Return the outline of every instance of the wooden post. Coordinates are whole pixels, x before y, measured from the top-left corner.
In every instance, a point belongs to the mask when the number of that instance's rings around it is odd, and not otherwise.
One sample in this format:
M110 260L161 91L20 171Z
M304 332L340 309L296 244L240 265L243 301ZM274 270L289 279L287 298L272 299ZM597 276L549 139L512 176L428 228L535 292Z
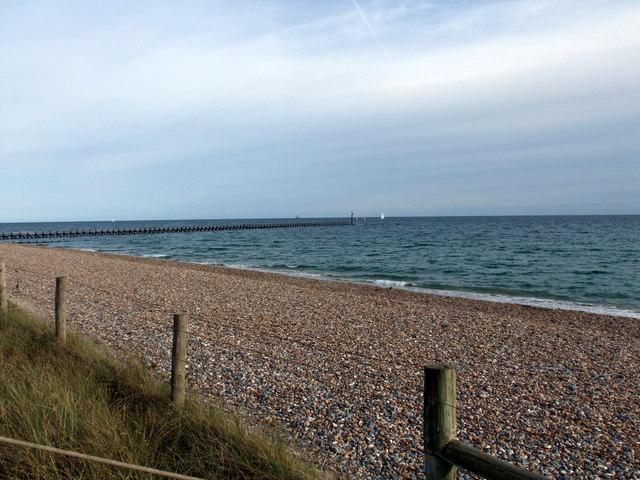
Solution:
M171 391L171 400L178 405L184 404L185 393L186 357L187 328L188 320L187 314L174 314L172 358Z
M0 262L0 315L3 315L7 313L8 305L8 296L6 280L6 266L4 262Z
M425 477L431 480L456 480L457 468L443 457L444 449L448 443L456 438L456 396L455 391L456 369L442 365L425 366L424 389L424 442L426 458L425 465Z
M55 311L55 335L59 342L66 342L66 314L68 277L56 277Z

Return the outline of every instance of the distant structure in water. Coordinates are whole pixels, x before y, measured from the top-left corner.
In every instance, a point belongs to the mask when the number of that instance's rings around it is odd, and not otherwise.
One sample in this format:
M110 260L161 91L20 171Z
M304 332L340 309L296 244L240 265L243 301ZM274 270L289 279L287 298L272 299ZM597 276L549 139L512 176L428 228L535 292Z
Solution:
M103 236L144 234L153 234L187 232L201 232L235 230L291 228L296 227L316 227L350 225L345 221L335 220L308 222L302 222L298 220L296 223L284 223L274 224L270 223L258 224L205 225L199 226L190 226L146 228L109 229L91 230L36 231L16 232L0 232L0 240L23 240L42 239L70 237ZM353 216L350 224L353 224Z

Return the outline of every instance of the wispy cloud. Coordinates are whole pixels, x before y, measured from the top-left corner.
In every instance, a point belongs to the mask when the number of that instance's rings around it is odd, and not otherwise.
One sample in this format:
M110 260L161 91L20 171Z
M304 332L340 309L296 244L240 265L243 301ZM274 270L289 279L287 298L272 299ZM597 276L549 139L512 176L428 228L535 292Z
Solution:
M360 6L356 0L352 0L352 2L368 29L384 56L388 58L389 56L386 50L382 44L375 30L365 14Z

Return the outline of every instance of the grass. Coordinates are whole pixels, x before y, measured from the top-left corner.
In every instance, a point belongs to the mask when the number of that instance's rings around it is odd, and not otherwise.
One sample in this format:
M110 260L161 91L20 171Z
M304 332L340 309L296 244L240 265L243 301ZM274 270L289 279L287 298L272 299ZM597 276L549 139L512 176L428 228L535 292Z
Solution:
M184 406L176 407L169 399L169 387L151 377L139 362L115 358L88 341L71 334L64 345L55 340L53 329L32 315L10 304L6 315L0 315L0 435L16 439L192 476L210 479L293 479L308 480L321 477L321 473L288 448L280 436L272 431L250 426L241 418L187 396ZM159 477L31 449L0 443L0 478L58 479L63 478L102 479L150 479Z

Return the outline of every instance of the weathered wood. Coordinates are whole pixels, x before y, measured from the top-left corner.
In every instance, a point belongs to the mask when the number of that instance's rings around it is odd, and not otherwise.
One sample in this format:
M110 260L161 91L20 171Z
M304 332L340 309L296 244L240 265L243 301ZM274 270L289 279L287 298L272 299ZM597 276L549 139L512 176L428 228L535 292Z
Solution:
M85 454L73 451L65 450L53 447L0 436L0 443L20 446L26 448L37 450L79 459L87 461L94 462L106 465L118 467L168 478L179 480L203 480L200 478L160 470L148 467L135 465L119 461Z
M172 359L171 390L171 400L177 404L183 404L185 397L186 356L187 330L188 318L186 314L176 314L174 317L173 336Z
M446 446L443 452L444 457L457 465L483 477L490 480L550 480L546 477L526 470L498 459L473 447L467 445L457 440L452 440Z
M55 310L55 334L58 341L65 342L66 340L66 322L67 314L66 310L67 300L68 277L63 276L56 279Z
M4 262L0 262L0 315L6 314L8 306L8 295L6 279L6 266Z
M456 480L457 468L449 462L442 458L442 453L448 443L456 438L456 400L455 393L456 369L442 365L433 365L425 368L424 389L424 442L426 458L425 465L425 477L431 480Z

